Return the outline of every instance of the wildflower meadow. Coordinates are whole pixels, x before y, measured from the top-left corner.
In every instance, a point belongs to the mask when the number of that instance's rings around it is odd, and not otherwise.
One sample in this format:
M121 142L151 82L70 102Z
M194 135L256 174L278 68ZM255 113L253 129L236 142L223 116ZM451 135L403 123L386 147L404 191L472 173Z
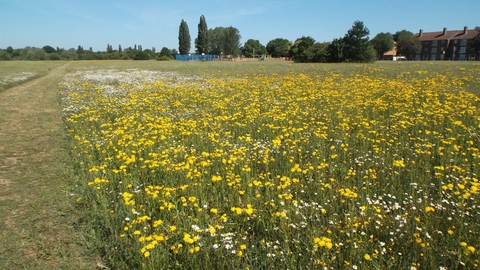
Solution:
M319 65L313 72L287 70L283 73L264 72L260 65L257 70L237 75L221 75L213 72L202 75L189 75L179 72L151 71L143 69L80 71L66 76L62 82L61 98L65 123L71 145L71 155L81 179L75 195L78 206L88 210L93 234L100 237L106 263L114 269L466 269L479 268L480 230L480 97L465 88L480 90L480 80L471 73L451 72L455 68L433 71L422 65L412 66L411 70L392 75L388 66L359 65L346 74L330 69L328 65ZM472 65L473 73L480 74L480 65Z

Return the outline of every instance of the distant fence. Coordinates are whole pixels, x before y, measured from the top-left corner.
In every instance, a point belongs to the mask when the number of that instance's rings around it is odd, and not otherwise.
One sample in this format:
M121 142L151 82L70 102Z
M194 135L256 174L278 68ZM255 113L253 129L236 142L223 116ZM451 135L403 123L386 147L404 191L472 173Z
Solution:
M215 60L219 58L219 55L206 54L204 55L196 54L188 55L182 54L184 55L175 55L175 59L179 61L211 61Z

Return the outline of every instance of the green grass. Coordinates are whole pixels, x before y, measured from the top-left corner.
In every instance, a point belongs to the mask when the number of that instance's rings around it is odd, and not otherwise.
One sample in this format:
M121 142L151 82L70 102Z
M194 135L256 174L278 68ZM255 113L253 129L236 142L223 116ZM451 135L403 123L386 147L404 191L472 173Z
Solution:
M0 89L0 219L4 225L1 230L0 269L92 269L104 264L115 268L156 269L160 265L186 269L211 268L314 268L323 263L336 269L356 265L361 269L410 268L431 269L439 266L478 267L478 215L461 215L465 209L474 214L478 212L478 193L472 190L478 174L478 100L464 91L480 95L479 62L378 62L374 64L295 64L286 61L239 62L78 61L53 72L54 76L32 81L7 91ZM147 70L179 73L162 84L152 85L123 96L106 99L96 81L79 88L89 100L79 99L78 123L67 122L70 130L66 135L58 102L58 85L63 75L87 71L110 70ZM0 62L0 75L29 71L42 76L65 62ZM170 237L151 249L142 250L150 241L139 242L140 236L148 237L154 233ZM198 80L193 84L172 83L184 76L212 76L210 81ZM232 241L236 254L227 249L220 233L235 232ZM302 179L284 189L276 175ZM276 160L258 164L252 161L264 155L267 147ZM390 230L404 221L406 238L390 234ZM307 228L294 229L290 224L301 228L302 217L293 213L297 210L308 219ZM190 245L184 238L186 233L203 237ZM160 198L155 198L144 189L149 185L158 189ZM160 186L176 188L171 197L166 197ZM176 211L160 210L164 203L174 203ZM159 162L151 168L141 168L143 160ZM134 207L119 193L133 195ZM132 209L152 219L142 222ZM124 137L112 137L108 128L122 133ZM166 139L152 138L152 131L165 135ZM210 235L208 225L216 226L216 237ZM205 170L203 174L192 177L194 168ZM143 146L141 138L151 139L154 144ZM383 243L387 245L386 255L379 256ZM211 181L216 174L223 177L219 183ZM188 169L185 165L189 157L195 160ZM192 225L199 225L204 232L193 231ZM102 141L111 141L116 148L107 147ZM401 204L401 209L390 208L395 201ZM153 222L162 219L161 227L153 227ZM211 88L197 88L200 83L207 83ZM116 172L124 164L127 173ZM468 254L470 246L476 248L476 253ZM201 164L208 161L213 164L203 168ZM297 200L303 208L294 205L291 200ZM387 140L373 143L374 137ZM139 125L149 125L149 129L139 129ZM324 245L332 240L332 250ZM221 249L209 251L217 243ZM320 208L312 207L312 202L319 203ZM162 154L154 159L149 153ZM224 213L229 221L220 221ZM367 198L380 201L370 204ZM168 231L175 224L176 231Z

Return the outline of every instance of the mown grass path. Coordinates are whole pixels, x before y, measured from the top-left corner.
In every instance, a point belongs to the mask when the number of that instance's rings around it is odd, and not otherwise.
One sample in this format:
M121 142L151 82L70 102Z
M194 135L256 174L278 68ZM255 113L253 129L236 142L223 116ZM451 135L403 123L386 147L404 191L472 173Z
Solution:
M0 269L95 269L96 257L86 253L88 249L83 244L81 230L75 227L77 220L73 212L69 191L74 179L72 172L68 164L68 152L65 146L61 109L58 102L58 83L68 72L67 68L72 62L67 63L50 71L47 75L0 93L0 264Z

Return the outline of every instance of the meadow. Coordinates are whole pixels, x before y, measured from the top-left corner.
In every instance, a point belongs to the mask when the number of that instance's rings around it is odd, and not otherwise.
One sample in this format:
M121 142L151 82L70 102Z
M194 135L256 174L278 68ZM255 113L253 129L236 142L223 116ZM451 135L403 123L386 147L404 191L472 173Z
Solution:
M71 143L72 157L83 180L75 195L76 204L87 211L96 235L100 235L105 259L113 268L151 269L166 268L191 269L349 269L431 269L478 268L480 194L479 169L479 116L480 63L379 63L372 65L294 65L286 63L171 63L140 68L134 64L117 67L113 61L94 68L79 65L63 80L61 93L64 117Z
M479 146L480 64L476 62L378 62L374 64L293 64L289 62L209 63L138 61L77 61L67 67L68 74L61 80L59 94L72 165L78 181L65 191L76 208L87 248L100 252L103 259L101 266L113 269L453 269L473 269L479 267L480 232L479 211L480 184L478 178L480 153ZM55 62L40 62L42 67L19 68L20 72L44 69ZM8 70L0 62L0 70Z
M60 66L66 62L61 61L55 62L38 61L34 62L28 61L0 61L0 92L12 87L26 82L31 80L45 75L52 69L56 67Z

